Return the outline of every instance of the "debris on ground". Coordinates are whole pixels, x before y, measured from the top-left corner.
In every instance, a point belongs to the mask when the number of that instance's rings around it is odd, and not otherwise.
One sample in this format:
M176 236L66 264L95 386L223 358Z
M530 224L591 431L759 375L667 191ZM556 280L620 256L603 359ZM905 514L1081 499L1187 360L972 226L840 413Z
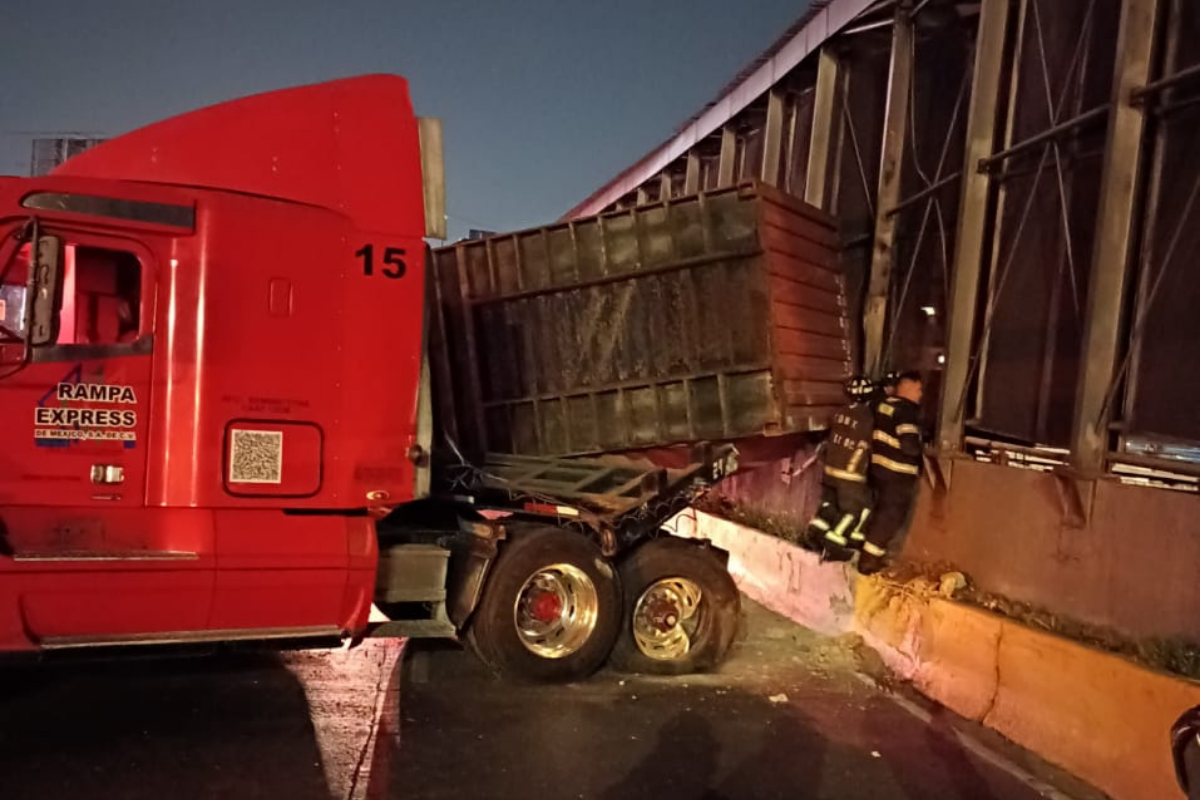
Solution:
M965 576L962 572L956 571L951 571L942 575L939 584L939 593L943 598L950 599L959 591L967 588L967 581Z
M777 704L782 704L788 702L788 697L786 693L781 693L770 696L768 699L770 703Z
M1177 637L1157 637L1134 639L1108 627L1087 623L1059 615L1040 607L985 591L970 582L965 574L946 563L925 564L918 562L902 562L889 568L881 577L896 584L901 592L922 597L937 595L996 613L1032 628L1041 630L1127 658L1144 666L1193 679L1200 679L1200 643Z

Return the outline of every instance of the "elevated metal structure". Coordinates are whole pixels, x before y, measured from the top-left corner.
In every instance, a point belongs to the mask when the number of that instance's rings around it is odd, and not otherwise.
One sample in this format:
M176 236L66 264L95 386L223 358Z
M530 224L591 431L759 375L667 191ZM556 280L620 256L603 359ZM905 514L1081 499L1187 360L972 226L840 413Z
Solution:
M1019 559L994 576L997 588L1036 600L1075 581L1107 580L1133 563L1119 536L1144 537L1146 549L1175 555L1191 564L1200 553L1197 498L1169 498L1134 486L1167 487L1196 494L1200 477L1200 418L1192 399L1200 389L1200 283L1191 254L1200 246L1200 63L1200 6L1190 0L837 0L815 6L743 74L672 137L570 212L573 216L663 199L756 177L814 203L838 218L866 370L913 367L926 372L930 428L936 431L935 498L980 512L954 517L977 537L1020 549L1024 529L1040 531L1027 547L1074 569L1034 573ZM1078 584L1084 616L1131 627L1135 611L1152 627L1200 637L1200 625L1181 614L1149 620L1152 609L1200 600L1186 577L1141 576L1153 589L1114 579L1113 593L1131 592L1133 611L1092 612L1109 603ZM973 471L979 459L1024 468L1037 478L999 488L1009 477L960 481L980 488L971 497L951 488L951 477ZM995 508L1021 508L1027 519L1007 527L994 521ZM1085 531L1086 545L1060 531Z
M1172 400L1182 384L1197 389L1195 358L1178 345L1200 334L1184 311L1191 296L1181 265L1196 214L1190 188L1200 180L1200 160L1186 157L1182 144L1200 123L1194 105L1200 81L1199 11L1183 0L838 0L818 4L677 133L567 214L574 217L760 178L836 214L847 243L846 261L856 276L867 370L899 365L921 368L944 383L938 417L938 446L946 452L961 452L967 433L1028 447L1069 448L1074 466L1093 472L1119 461L1194 471L1185 442L1200 442L1200 416Z

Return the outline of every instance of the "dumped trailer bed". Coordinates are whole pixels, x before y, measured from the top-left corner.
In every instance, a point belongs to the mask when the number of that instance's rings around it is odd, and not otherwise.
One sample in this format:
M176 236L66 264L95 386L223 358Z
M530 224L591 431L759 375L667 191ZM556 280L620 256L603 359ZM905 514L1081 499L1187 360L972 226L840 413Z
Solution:
M844 282L837 260L837 235L831 217L763 184L745 185L443 248L434 253L435 322L432 343L439 414L444 430L475 458L487 452L558 456L626 451L656 446L818 430L841 400L841 384L852 364Z

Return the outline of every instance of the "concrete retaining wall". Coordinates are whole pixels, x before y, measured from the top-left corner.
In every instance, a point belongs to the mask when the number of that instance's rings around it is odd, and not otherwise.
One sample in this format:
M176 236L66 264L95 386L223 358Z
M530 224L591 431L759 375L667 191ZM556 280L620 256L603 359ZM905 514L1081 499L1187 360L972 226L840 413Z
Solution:
M966 717L983 723L1105 791L1118 800L1161 800L1177 795L1167 744L1168 727L1184 709L1200 704L1200 684L1153 672L1117 657L942 598L918 594L903 586L873 578L862 578L843 564L819 564L814 556L779 539L700 512L687 511L672 523L678 535L707 538L730 553L730 570L746 595L799 623L826 633L859 632L895 672L910 680L921 692Z
M1133 638L1179 637L1200 643L1200 583L1194 576L1200 560L1200 495L1097 481L1093 494L1084 497L1089 514L1086 524L1078 528L1065 521L1056 480L1048 474L968 460L951 462L948 491L936 493L924 481L903 550L904 558L955 565L985 591L1041 607L1066 618L1115 629ZM812 451L801 449L788 459L777 460L722 482L713 494L752 511L801 524L812 515L819 492L819 466L785 479L784 472L804 463Z
M1200 496L1099 480L1088 502L1089 520L1081 527L1073 527L1064 518L1054 477L1047 474L966 460L952 462L949 491L938 495L924 482L904 552L905 557L932 562L949 562L968 574L980 589L1041 607L1067 618L1113 628L1135 638L1156 636L1183 637L1200 643L1200 582L1196 578L1196 565L1200 563Z

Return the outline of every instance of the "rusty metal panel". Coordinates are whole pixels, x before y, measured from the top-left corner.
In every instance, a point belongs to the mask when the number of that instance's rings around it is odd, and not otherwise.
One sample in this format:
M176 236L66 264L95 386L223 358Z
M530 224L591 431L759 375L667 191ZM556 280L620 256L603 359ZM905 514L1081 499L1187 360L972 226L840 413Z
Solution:
M1200 418L1190 400L1200 391L1200 314L1200 281L1196 280L1195 254L1200 247L1200 168L1196 155L1196 142L1200 132L1200 83L1194 80L1176 84L1151 100L1150 111L1155 131L1154 156L1148 190L1130 344L1131 352L1125 402L1124 425L1127 435L1156 440L1159 455L1172 448L1171 439L1200 442ZM1176 2L1167 25L1167 51L1161 80L1200 67L1200 9L1192 2Z
M1112 109L1097 216L1097 229L1085 320L1083 354L1071 447L1074 466L1087 473L1100 470L1110 446L1108 425L1112 408L1108 398L1118 363L1125 322L1126 293L1137 231L1136 210L1143 179L1143 143L1146 126L1145 107L1123 101L1153 77L1153 66L1156 61L1159 0L1127 0L1122 11Z
M996 216L997 234L991 268L980 375L980 398L974 428L1022 441L1061 446L1070 442L1083 340L1083 328L1106 133L1104 126L1113 78L1120 7L1118 0L1065 5L1042 0L1027 0L1014 71L1015 91L1007 155L987 167L997 173L1004 199ZM1064 124L1080 117L1093 120L1087 124ZM1022 142L1038 142L1032 147L1020 148Z
M833 162L835 131L839 129L838 123L840 107L839 88L844 82L843 68L839 57L829 46L821 48L814 92L812 118L804 182L804 200L822 209L829 208L829 175L835 171ZM794 188L800 188L798 182Z
M950 264L956 246L968 110L971 101L974 32L969 21L957 21L935 36L919 39L915 51L912 106L913 124L903 158L901 200L890 212L896 219L895 259L883 352L885 368L918 369L924 376L926 397L935 398L941 394L949 303ZM927 401L921 409L930 428L936 428L939 404Z
M1005 48L1013 0L982 0L972 73L968 118L965 135L964 170L947 298L946 365L940 378L942 383L937 440L939 449L944 452L961 451L967 395L972 379L972 354L978 311L978 298L986 240L987 219L992 188L990 176L971 169L971 165L994 152L998 124L1002 117L998 109L1003 97Z
M837 259L838 243L832 219L769 186L748 184L440 249L433 253L439 315L433 338L442 426L467 451L554 455L612 452L678 443L780 434L822 428L829 411L841 402L841 382L852 370L844 284Z
M880 374L884 371L885 329L889 304L896 300L891 290L896 245L897 221L889 212L900 200L903 175L902 168L909 135L910 98L913 92L914 44L913 24L909 7L901 3L896 9L892 33L891 57L881 144L881 159L875 203L874 237L867 294L863 317L864 333L865 367L867 374Z

